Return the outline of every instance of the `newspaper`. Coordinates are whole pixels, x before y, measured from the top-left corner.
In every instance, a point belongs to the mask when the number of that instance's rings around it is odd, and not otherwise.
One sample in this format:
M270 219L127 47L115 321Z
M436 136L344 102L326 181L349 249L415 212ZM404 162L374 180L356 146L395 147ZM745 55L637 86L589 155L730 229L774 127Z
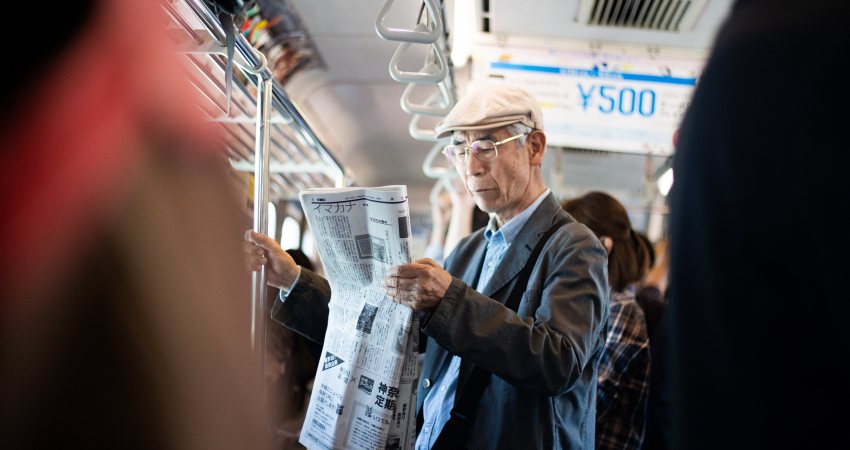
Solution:
M418 318L409 307L394 303L382 291L383 280L389 267L411 261L409 212L406 187L399 185L371 188L306 189L299 195L332 291L326 336L300 440L307 448L336 449L412 449L415 442L415 407L416 403Z

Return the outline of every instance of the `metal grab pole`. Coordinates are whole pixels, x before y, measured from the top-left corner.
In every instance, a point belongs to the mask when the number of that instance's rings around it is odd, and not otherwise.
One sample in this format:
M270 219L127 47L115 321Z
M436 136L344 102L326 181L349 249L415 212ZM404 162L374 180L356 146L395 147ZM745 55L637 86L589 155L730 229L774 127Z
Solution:
M268 213L269 173L270 159L269 155L270 139L270 110L272 87L272 79L260 77L257 84L258 89L257 98L255 150L254 195L254 211L253 232L268 234ZM259 360L261 377L265 371L266 323L266 268L264 264L259 271L252 273L252 309L251 338L252 348L256 353Z

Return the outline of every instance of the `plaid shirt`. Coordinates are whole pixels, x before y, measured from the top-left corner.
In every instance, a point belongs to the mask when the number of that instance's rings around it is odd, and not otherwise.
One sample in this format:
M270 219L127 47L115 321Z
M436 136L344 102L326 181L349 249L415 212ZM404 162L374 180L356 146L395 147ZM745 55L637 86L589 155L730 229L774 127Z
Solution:
M646 419L650 370L650 352L648 335L644 316L632 293L628 290L611 294L607 339L604 352L601 358L598 377L596 438L596 449L640 449L644 435Z

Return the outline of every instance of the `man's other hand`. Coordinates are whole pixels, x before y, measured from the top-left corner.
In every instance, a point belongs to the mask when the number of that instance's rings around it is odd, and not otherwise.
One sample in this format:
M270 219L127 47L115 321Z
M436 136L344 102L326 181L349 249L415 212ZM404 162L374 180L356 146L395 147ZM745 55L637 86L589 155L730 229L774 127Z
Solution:
M266 265L266 276L268 285L281 289L288 289L293 283L299 272L299 267L288 253L282 249L276 241L265 235L247 229L244 236L245 242L244 249L248 270L259 271L262 266Z

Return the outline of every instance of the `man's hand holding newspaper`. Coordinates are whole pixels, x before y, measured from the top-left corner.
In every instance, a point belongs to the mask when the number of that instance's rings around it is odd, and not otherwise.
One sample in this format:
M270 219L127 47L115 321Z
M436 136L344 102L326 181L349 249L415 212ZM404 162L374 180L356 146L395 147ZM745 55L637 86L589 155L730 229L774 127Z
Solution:
M452 280L452 276L433 260L428 258L423 258L410 263L391 267L384 282L384 291L392 301L408 306L416 311L432 311L437 307L444 296Z

